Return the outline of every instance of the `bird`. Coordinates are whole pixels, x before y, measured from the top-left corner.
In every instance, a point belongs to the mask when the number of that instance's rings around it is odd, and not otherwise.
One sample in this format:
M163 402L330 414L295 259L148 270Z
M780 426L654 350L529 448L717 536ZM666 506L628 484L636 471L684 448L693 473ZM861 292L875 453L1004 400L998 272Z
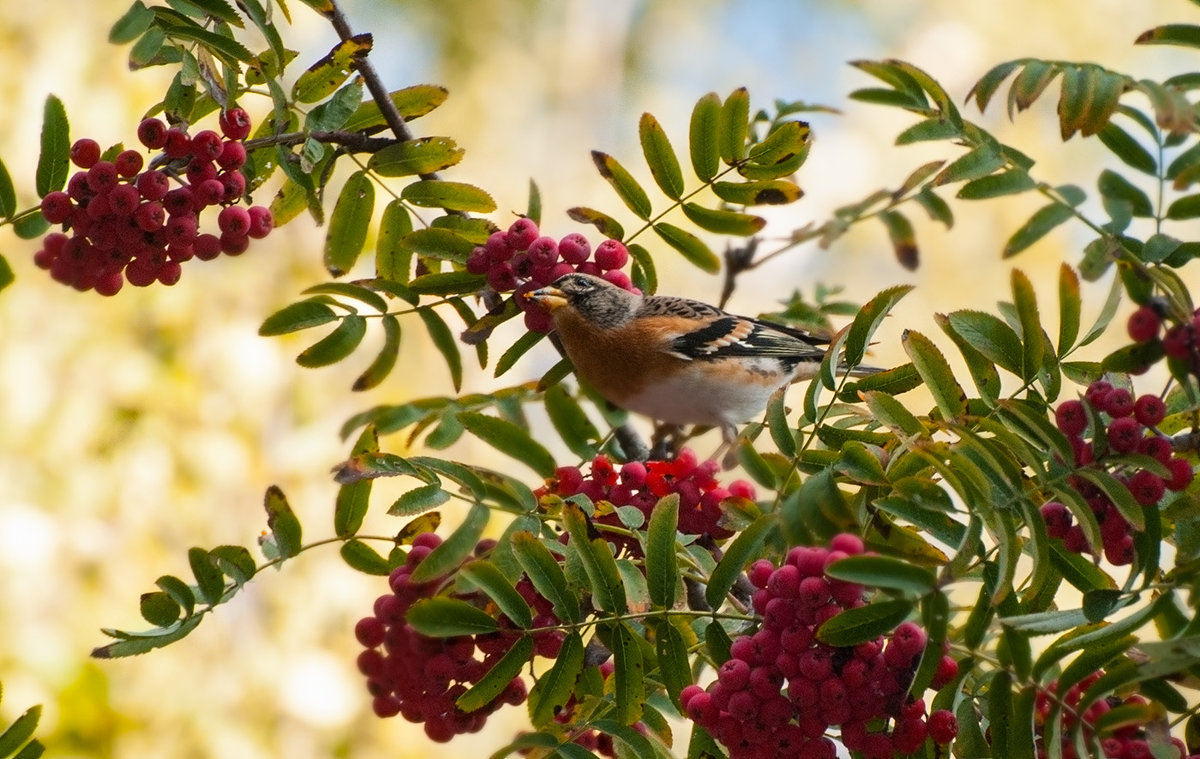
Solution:
M815 375L827 351L828 340L795 328L730 313L716 306L683 297L642 294L621 288L598 276L576 272L560 277L551 284L523 294L548 310L561 346L578 376L612 404L671 425L718 426L726 445L734 445L738 426L762 413L774 392ZM857 366L847 372L862 377L882 370L876 367Z

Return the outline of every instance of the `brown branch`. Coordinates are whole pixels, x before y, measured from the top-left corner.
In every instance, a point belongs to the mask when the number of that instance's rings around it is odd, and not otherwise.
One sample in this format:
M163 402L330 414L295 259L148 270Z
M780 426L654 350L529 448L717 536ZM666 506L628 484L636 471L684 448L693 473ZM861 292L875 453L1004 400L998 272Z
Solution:
M397 140L393 138L371 137L359 132L336 131L295 132L248 140L244 143L247 150L278 145L289 146L300 144L311 138L323 143L340 145L356 152L375 153L386 147L397 144Z

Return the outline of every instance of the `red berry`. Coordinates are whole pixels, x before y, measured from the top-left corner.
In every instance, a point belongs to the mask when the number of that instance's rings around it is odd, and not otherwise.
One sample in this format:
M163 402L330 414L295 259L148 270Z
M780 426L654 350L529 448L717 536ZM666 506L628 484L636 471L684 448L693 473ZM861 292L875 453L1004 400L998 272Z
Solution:
M136 187L144 200L160 201L170 190L169 178L164 172L155 170L142 173L136 180Z
M221 210L217 220L219 229L224 233L240 236L247 235L250 227L250 215L246 209L236 206L230 206Z
M236 203L244 195L246 187L246 181L244 175L239 171L234 170L222 172L219 179L223 187L223 201L227 203Z
M558 243L552 238L547 236L543 236L536 239L529 245L527 250L528 258L533 266L549 266L554 264L558 259Z
M1134 411L1134 403L1131 392L1123 388L1115 388L1107 397L1105 407L1101 410L1106 411L1114 418L1130 416Z
M251 206L247 209L250 219L250 223L248 234L251 238L260 239L265 237L272 231L274 223L273 216L269 208L255 205L257 206Z
M115 215L127 217L132 215L139 206L140 197L136 187L126 184L121 184L111 189L108 198L111 210Z
M505 292L512 291L517 285L517 280L512 265L506 262L491 265L487 273L487 279L490 286L498 292Z
M232 108L222 112L219 117L218 122L221 130L225 137L231 140L244 140L250 135L252 124L249 115L242 108Z
M157 149L161 148L166 144L167 138L167 127L160 119L152 118L147 118L140 122L137 128L137 133L139 141L146 147L150 149Z
M115 269L104 273L97 280L95 286L96 292L101 295L110 297L116 294L121 290L124 283L124 278L120 270Z
M553 327L553 321L550 314L541 309L533 309L525 311L523 319L527 330L534 332L547 333L551 331Z
M192 154L198 159L203 160L214 161L222 154L223 144L221 136L212 130L202 130L194 135L191 140Z
M1113 389L1112 385L1106 381L1102 380L1096 380L1090 384L1085 392L1084 400L1094 409L1098 411L1103 410L1106 405L1107 396Z
M221 150L215 160L219 166L227 170L233 170L241 168L245 163L247 155L245 148L241 142L234 141L230 140L223 143Z
M217 178L217 167L212 161L205 158L195 157L189 163L185 175L189 183L194 185L209 179L213 179Z
M355 635L360 644L368 648L373 648L383 644L386 630L383 621L376 617L373 616L360 619L355 626Z
M164 143L164 151L169 158L181 158L191 154L191 139L183 129L179 128L171 128L167 130Z
M1129 479L1128 486L1129 490L1139 504L1145 506L1156 504L1162 497L1165 491L1165 487L1163 479L1147 470L1140 470Z
M173 286L178 282L181 276L181 265L176 261L167 261L159 266L157 273L157 278L159 282L167 286Z
M171 190L164 195L162 199L162 204L167 213L172 216L193 213L193 202L192 191L188 188L182 187Z
M936 744L948 744L957 736L958 728L957 720L953 713L947 710L938 710L931 713L927 721L928 734Z
M116 167L111 161L97 161L88 169L86 180L89 187L97 193L109 190L117 184L118 178Z
M239 235L223 232L219 238L221 251L231 256L236 256L245 252L248 248L250 238L246 235Z
M193 243L193 252L196 258L207 261L215 258L221 253L221 243L220 238L210 233L205 233L197 236Z
M619 269L614 268L604 272L602 278L619 288L632 291L633 287L632 281L629 275Z
M1138 422L1147 427L1152 427L1162 422L1166 414L1166 407L1162 400L1156 396L1147 394L1138 398L1134 406L1134 415Z
M1073 521L1071 513L1065 505L1060 502L1052 501L1042 505L1040 512L1046 524L1048 535L1055 538L1064 538Z
M1130 316L1127 327L1130 338L1136 342L1143 343L1156 339L1160 332L1162 321L1157 312L1151 306L1142 306Z
M46 194L41 201L41 211L47 222L54 224L60 224L66 222L70 217L73 209L73 205L70 196L64 191L55 191Z
M1109 446L1118 453L1131 453L1137 449L1142 436L1142 426L1133 418L1129 416L1124 416L1114 419L1107 428L1107 434Z
M469 255L466 264L466 268L469 273L478 275L485 274L488 270L490 264L487 249L482 246L476 246ZM519 305L522 302L518 301Z
M136 176L141 170L143 166L143 160L142 156L139 152L132 150L125 150L118 154L114 160L114 164L119 175L126 178L130 178Z
M1166 487L1170 490L1174 492L1180 491L1188 487L1194 476L1194 472L1192 466L1187 460L1180 458L1174 458L1167 462L1167 467L1171 475L1169 479L1166 483Z
M95 140L88 138L81 138L74 143L70 149L70 160L78 167L82 169L88 169L95 165L100 158L101 152L100 146Z
M599 267L605 270L620 269L628 262L629 255L626 246L618 240L608 239L601 243L595 251L594 260Z
M1194 332L1191 325L1174 325L1168 329L1163 339L1163 348L1167 356L1175 358L1184 358L1190 356L1194 345Z
M209 206L219 204L224 197L225 191L224 186L220 180L214 178L203 181L196 185L192 188L194 200L202 206Z
M164 226L165 238L168 244L190 244L195 238L197 231L197 218L193 215L176 215L170 217Z
M1072 437L1080 435L1086 430L1088 422L1087 414L1082 402L1075 400L1069 400L1060 404L1055 411L1055 419L1057 427L1065 434Z

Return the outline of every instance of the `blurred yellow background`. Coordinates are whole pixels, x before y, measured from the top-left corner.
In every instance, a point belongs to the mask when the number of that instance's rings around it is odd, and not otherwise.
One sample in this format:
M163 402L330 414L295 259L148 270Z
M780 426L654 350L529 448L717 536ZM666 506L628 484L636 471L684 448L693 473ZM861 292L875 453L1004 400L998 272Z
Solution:
M272 483L284 488L312 539L329 535L335 486L328 472L348 449L337 433L344 418L371 405L451 392L442 359L412 338L393 377L375 392L353 396L349 385L370 359L366 352L330 369L303 371L291 359L315 336L268 340L255 334L262 319L322 279L322 231L302 217L238 258L188 264L178 286L125 290L111 300L57 286L29 260L37 246L0 229L0 248L16 270L17 282L0 295L0 706L4 724L34 702L45 704L40 736L56 757L355 757L436 755L418 726L375 718L354 663L353 625L386 585L346 569L333 549L315 550L256 580L239 598L216 611L186 641L143 657L98 663L87 657L105 627L140 629L137 599L163 573L186 576L189 545L253 544L263 526L262 493ZM702 93L748 86L756 108L780 98L835 106L843 115L812 115L817 145L798 178L808 195L797 205L769 212L776 238L882 186L894 187L925 159L953 156L948 146L894 149L891 141L911 120L898 112L849 102L846 93L874 82L845 64L850 59L898 57L925 67L958 99L996 62L1022 56L1095 61L1141 77L1160 77L1196 66L1194 57L1176 49L1132 47L1136 34L1158 23L1199 20L1200 12L1184 0L1011 0L1003 4L946 0L658 0L425 0L406 2L354 1L345 4L355 30L375 33L373 58L390 88L426 82L449 87L450 101L413 127L418 135L448 134L467 149L467 159L446 177L480 184L497 198L502 226L525 207L528 178L538 181L544 198L543 227L556 237L576 229L562 212L579 204L624 211L593 169L589 149L610 151L645 180L636 139L637 115L655 112L677 146L685 145L689 108ZM37 4L0 1L0 52L8 74L0 80L0 154L17 184L22 207L30 206L42 103L49 92L64 99L75 138L132 143L137 122L165 89L168 71L129 72L125 52L104 41L126 2L54 0ZM806 246L745 277L732 310L765 312L798 287L811 295L814 280L841 286L860 303L882 287L903 282L919 285L879 334L874 364L900 363L899 332L908 326L936 336L932 312L992 305L1008 295L1008 264L998 257L1003 242L1038 205L1031 197L956 208L958 223L949 233L916 217L923 266L911 273L896 264L881 226L856 230L828 251ZM1042 179L1087 182L1103 152L1077 138L1063 148L1053 118L1056 88L1034 112L1009 126L1001 109L963 111L1037 159ZM1046 313L1053 313L1057 263L1078 260L1083 233L1064 229L1015 260L1034 277ZM327 26L295 0L284 43L301 51L296 72L325 53L336 39ZM675 264L675 253L658 249L662 290L716 300L721 282ZM455 755L486 756L524 723L520 709L495 715L483 734L458 739ZM535 379L553 358L545 351L521 361L504 383ZM495 387L489 372L468 371L466 391ZM1085 292L1085 318L1100 308L1104 284ZM507 466L490 452L461 448L455 454ZM376 516L368 523L392 531L399 523ZM255 118L266 108L247 101Z

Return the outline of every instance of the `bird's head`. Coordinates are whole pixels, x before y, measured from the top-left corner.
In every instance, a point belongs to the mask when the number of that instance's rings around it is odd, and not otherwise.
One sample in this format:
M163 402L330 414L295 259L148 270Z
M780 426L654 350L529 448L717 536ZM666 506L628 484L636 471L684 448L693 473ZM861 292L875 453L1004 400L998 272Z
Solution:
M525 297L538 303L552 313L564 307L569 307L585 318L603 327L617 327L632 318L640 303L641 296L617 286L597 276L580 273L565 274L548 286L526 293Z

